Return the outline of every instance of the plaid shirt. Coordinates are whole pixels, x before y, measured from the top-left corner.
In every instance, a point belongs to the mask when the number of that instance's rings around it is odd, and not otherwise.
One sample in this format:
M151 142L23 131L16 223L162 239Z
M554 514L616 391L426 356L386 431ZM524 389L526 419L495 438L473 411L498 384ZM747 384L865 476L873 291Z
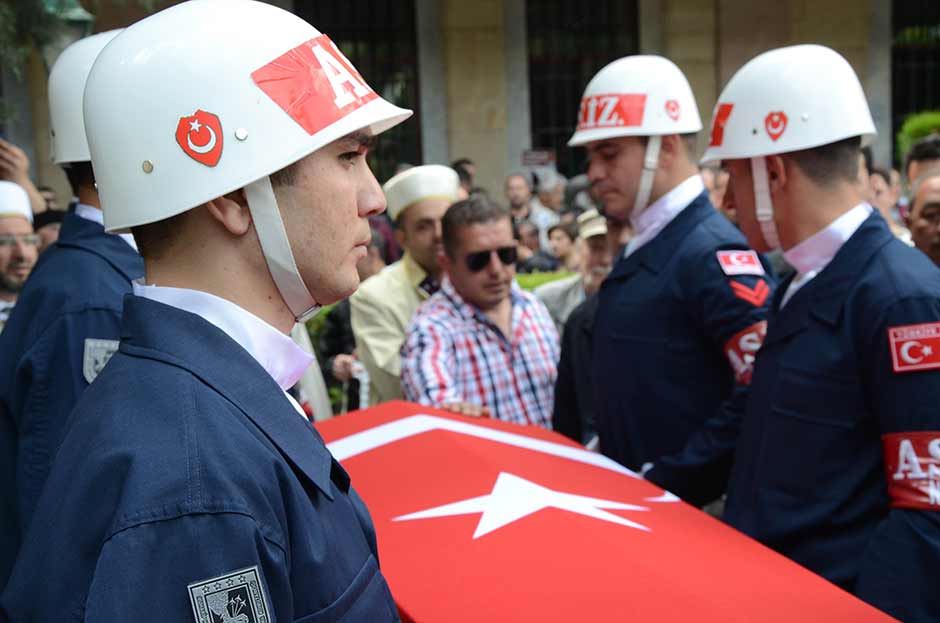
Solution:
M410 323L401 352L401 378L403 391L407 400L435 406L456 402L468 402L489 407L493 417L522 424L533 424L550 427L559 348L558 334L546 309L536 298L513 283L511 290L512 312L511 319L512 335L510 340L478 309L463 300L446 278L440 290L420 307Z

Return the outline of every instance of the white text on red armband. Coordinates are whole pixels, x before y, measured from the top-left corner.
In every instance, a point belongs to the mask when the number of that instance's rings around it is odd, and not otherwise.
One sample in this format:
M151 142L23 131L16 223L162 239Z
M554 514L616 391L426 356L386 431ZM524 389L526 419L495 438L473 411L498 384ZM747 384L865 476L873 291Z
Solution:
M766 333L767 321L760 321L744 329L733 336L726 344L724 349L735 375L738 384L749 385L757 352L760 348Z
M886 434L882 436L888 490L892 507L934 510L940 510L940 431L922 431Z

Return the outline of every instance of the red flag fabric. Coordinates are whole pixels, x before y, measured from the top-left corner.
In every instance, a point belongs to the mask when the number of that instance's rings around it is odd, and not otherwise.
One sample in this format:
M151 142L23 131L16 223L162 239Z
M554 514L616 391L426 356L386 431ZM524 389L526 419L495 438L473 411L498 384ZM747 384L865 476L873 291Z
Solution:
M404 620L425 622L574 621L626 620L668 622L878 622L895 620L783 557L640 478L627 469L552 432L539 428L457 416L411 403L394 402L316 424L334 456L342 463L370 510L376 527L382 568Z

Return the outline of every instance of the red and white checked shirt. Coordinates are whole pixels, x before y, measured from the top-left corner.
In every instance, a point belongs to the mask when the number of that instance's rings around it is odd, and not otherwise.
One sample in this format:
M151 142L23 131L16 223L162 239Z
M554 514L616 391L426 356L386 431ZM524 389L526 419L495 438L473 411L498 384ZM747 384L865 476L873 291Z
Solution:
M506 421L550 427L559 352L559 339L555 326L543 304L513 283L511 290L511 340L506 337L482 312L462 299L449 280L445 279L439 291L419 307L406 332L406 339L401 350L401 383L406 400L434 406L457 402L467 402L489 407L493 417Z

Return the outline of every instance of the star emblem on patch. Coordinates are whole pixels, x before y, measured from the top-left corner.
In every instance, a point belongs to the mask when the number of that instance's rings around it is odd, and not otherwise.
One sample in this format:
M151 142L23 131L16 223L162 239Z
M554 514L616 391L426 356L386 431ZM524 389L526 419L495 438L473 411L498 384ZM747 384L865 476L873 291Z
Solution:
M210 578L189 584L188 591L196 623L270 623L271 617L267 598L257 565L252 567L230 572L217 577Z

